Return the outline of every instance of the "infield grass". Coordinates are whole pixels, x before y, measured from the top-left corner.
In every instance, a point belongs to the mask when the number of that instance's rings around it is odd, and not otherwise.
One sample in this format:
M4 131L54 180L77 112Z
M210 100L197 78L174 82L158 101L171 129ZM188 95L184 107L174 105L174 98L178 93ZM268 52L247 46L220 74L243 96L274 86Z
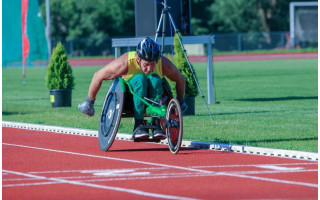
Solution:
M314 152L318 152L318 63L317 59L295 60L244 61L238 62L214 62L215 94L216 104L208 105L215 121L211 121L201 97L196 97L196 116L184 116L184 139L202 141L244 145ZM27 68L26 75L27 84L23 86L21 76L21 68L2 68L2 120L62 126L98 130L100 110L110 81L104 82L97 96L95 107L97 114L93 117L88 117L80 113L76 106L86 98L88 89L93 73L102 67L73 67L76 85L73 89L72 108L52 108L49 99L49 92L45 85L46 68ZM207 97L206 74L206 63L193 63L194 67L198 77L202 91ZM132 118L122 118L119 133L131 133L133 128Z

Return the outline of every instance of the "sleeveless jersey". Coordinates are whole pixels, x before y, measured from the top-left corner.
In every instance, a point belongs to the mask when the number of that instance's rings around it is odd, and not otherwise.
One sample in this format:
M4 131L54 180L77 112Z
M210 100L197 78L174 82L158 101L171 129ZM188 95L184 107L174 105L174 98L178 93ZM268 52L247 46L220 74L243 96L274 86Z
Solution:
M161 57L158 61L155 68L154 69L150 74L145 74L141 69L136 60L136 52L134 51L130 51L132 52L128 52L128 72L124 79L124 80L128 81L133 77L138 74L142 74L146 76L146 77L150 75L151 74L157 74L161 77L159 78L163 78L162 70L162 66Z

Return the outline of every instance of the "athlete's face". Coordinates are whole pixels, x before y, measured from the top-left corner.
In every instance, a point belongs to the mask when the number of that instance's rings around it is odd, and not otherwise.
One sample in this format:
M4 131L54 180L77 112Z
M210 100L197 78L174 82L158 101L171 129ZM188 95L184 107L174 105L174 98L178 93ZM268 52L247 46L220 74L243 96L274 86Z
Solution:
M138 58L137 57L137 61L142 71L146 74L151 74L149 73L153 72L154 68L156 67L156 63L158 62L154 61L148 61Z

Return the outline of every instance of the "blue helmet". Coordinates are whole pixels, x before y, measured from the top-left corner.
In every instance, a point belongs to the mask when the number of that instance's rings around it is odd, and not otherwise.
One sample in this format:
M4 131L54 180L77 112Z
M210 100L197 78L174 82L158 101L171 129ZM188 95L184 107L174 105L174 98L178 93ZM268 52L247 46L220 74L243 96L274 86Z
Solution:
M137 47L136 51L139 57L144 60L149 61L157 61L160 57L161 56L160 52L160 48L158 44L153 40L148 37L145 37L137 46Z

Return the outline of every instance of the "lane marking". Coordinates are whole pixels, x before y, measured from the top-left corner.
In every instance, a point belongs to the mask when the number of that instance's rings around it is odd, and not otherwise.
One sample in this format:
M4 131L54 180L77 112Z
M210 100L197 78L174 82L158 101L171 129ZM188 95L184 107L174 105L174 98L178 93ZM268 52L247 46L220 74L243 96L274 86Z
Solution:
M278 149L272 149L260 147L256 147L239 145L233 145L221 143L204 142L196 141L182 140L182 147L188 148L205 149L231 152L238 153L257 155L264 156L278 157L290 159L307 160L314 161L318 162L318 153L312 152L298 151ZM21 129L42 131L67 134L87 136L91 136L98 137L98 131L94 130L82 129L67 127L63 127L47 125L43 125L27 123L14 122L2 121L2 126L9 128L17 128ZM118 133L116 137L117 140L131 141L131 134ZM163 140L158 144L163 144L168 145L167 140Z
M177 196L160 194L147 192L138 190L125 188L110 186L101 185L76 181L70 181L62 179L56 178L52 178L41 176L33 175L26 173L19 172L8 170L3 169L3 171L9 173L17 175L29 177L36 178L40 180L48 180L60 183L64 183L68 184L77 185L95 188L110 190L129 193L142 196L152 197L166 199L188 200L195 200L192 198L183 197Z
M95 169L89 170L85 169L87 170L66 170L50 171L43 171L31 172L28 173L32 174L37 174L54 173L69 173L73 172L86 173L101 171L103 171L107 169ZM120 168L123 170L158 170L167 169L167 167L150 167L146 168ZM109 169L107 170L112 170L113 169Z
M44 182L40 183L29 183L13 184L2 184L2 187L18 187L33 186L46 185L55 184L59 184L61 183L53 182Z
M123 170L119 169L119 170L114 169L112 170L107 170L95 172L92 173L93 176L110 176L108 177L113 176L141 176L150 175L150 172L146 172L142 171L143 172L137 172L134 170Z
M88 157L99 158L103 159L119 161L126 162L141 164L156 166L164 167L190 171L208 173L213 173L210 171L202 170L189 168L171 165L162 164L143 161L134 160L117 158L113 157L101 156L89 154L79 153L67 151L58 150L50 149L45 148L28 146L24 145L13 144L5 143L1 143L4 145L19 147L40 150L48 151L52 152L68 154L82 156Z
M276 166L284 166L307 165L314 165L318 166L318 163L314 163L309 162L311 163L285 163L265 164L252 164L232 165L218 165L198 166L188 166L188 168L227 168L246 167L256 167L262 165L264 165L269 166L267 165ZM33 174L37 174L56 173L69 173L73 172L86 173L102 171L107 170L113 170L111 169L95 169L89 170L85 169L87 170L65 170L45 171L38 171L28 172L28 173ZM150 170L148 171L155 170L162 170L169 169L166 167L150 167L144 168L146 167L143 167L139 168L121 168L121 170Z
M311 187L318 188L318 184L314 184L301 182L292 181L282 180L270 178L257 177L253 176L243 175L237 175L237 177L248 178L258 180L267 181L271 182L282 183L296 185ZM231 174L224 174L227 176L234 176Z
M308 163L286 163L270 164L244 164L236 165L238 164L232 165L215 165L199 166L188 166L191 168L228 168L245 167L256 167L261 165L266 166L283 166L300 165L314 165L318 166L318 163L316 162Z
M272 165L258 165L255 167L266 169L270 169L280 171L296 171L304 169L301 167L284 167Z
M135 163L148 165L164 167L178 169L187 171L200 172L204 173L205 174L218 174L227 176L231 176L241 178L246 178L256 180L272 182L283 183L297 185L311 187L318 187L318 185L317 184L313 184L301 182L290 181L286 181L275 179L266 178L243 175L239 175L230 173L223 173L204 170L195 169L186 167L182 167L178 166L155 163L143 161L134 160L117 158L111 157L94 155L81 153L80 153L58 150L36 147L21 145L16 144L2 143L4 145L19 147L26 148L41 150L60 153L75 155L82 156L112 160L120 161L125 162Z
M54 178L65 179L84 179L84 181L86 181L85 179L89 179L93 181L96 180L98 181L101 180L111 181L116 180L124 180L145 179L155 178L154 179L165 177L167 178L178 177L187 178L191 177L206 176L219 176L226 173L236 175L251 175L255 174L260 175L267 174L288 173L314 172L316 172L319 170L315 169L308 169L310 170L286 171L249 171L219 172L215 172L211 174L195 173L189 172L191 173L159 173L155 174L145 173L146 174L139 173L133 174L129 174L126 176L123 174L109 174L97 176L96 176L94 172L91 176L72 176L56 177ZM5 178L1 181L5 182L8 181L29 181L38 180L35 178ZM29 175L32 172L28 172Z
M222 175L218 173L216 174L212 174L194 173L196 174L190 173L183 173L179 174L170 174L153 176L139 177L131 177L111 178L104 178L84 177L55 177L61 179L61 178L68 179L72 179L89 178L87 179L81 180L81 182L104 182L109 181L107 182L116 181L123 181L142 180L162 179L175 178L190 178L199 177L218 176ZM12 184L3 184L3 187L16 187L21 186L38 185L53 184L57 184L57 182L46 182L44 183L32 183ZM24 180L37 180L39 179L31 178L27 179L27 178ZM306 172L316 171L318 170L309 170ZM279 173L281 172L277 172L273 171L269 173ZM253 171L252 174L254 174ZM24 179L19 179L22 180Z

